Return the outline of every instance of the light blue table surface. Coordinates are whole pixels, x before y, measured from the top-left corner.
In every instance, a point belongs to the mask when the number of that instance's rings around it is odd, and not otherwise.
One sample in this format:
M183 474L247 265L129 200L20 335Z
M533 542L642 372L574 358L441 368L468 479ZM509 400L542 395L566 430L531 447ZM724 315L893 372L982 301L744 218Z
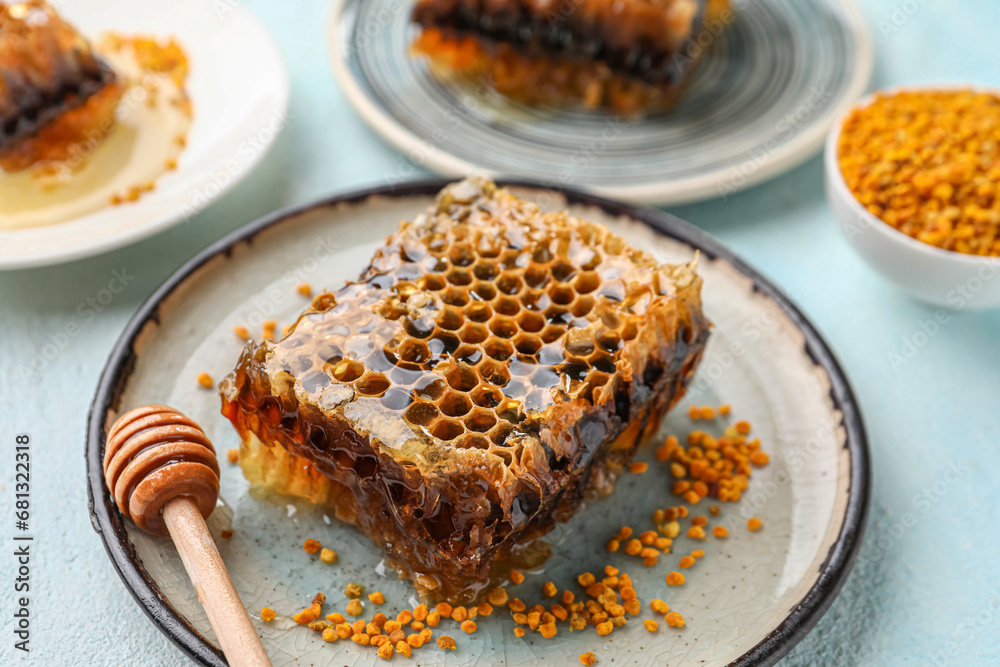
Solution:
M784 661L782 665L1000 664L1000 493L1000 312L954 314L929 337L918 334L937 311L910 299L865 266L837 230L823 194L821 161L818 156L787 175L727 200L673 208L672 212L712 233L774 280L813 320L839 357L860 399L871 443L875 480L870 522L861 555L842 593L816 628ZM220 236L276 208L344 190L385 183L404 158L376 136L350 108L328 68L325 41L326 0L285 2L246 1L275 34L292 73L291 120L269 156L255 173L215 205L188 222L134 246L65 266L0 274L0 523L4 546L0 558L0 664L20 664L25 658L12 661L12 470L14 433L29 432L34 445L32 610L34 617L30 665L184 665L189 661L151 625L120 582L88 521L83 452L86 412L105 358L125 323L146 296L188 258ZM1000 68L1000 3L993 1L865 0L878 55L872 88L908 83L970 81L996 84ZM63 352L38 376L25 382L14 370L72 322L80 327ZM123 292L92 318L80 315L86 302L106 286L115 269L135 276ZM897 353L906 363L891 363Z

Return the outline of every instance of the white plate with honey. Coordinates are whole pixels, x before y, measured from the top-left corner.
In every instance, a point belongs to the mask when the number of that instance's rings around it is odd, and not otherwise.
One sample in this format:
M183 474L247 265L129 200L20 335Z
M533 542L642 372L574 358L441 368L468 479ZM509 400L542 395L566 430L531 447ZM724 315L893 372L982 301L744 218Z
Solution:
M0 270L56 264L101 253L145 238L203 210L254 169L270 148L285 122L289 88L287 72L275 43L260 23L241 7L189 1L164 5L146 0L106 2L90 0L55 6L34 0L0 7L0 219Z

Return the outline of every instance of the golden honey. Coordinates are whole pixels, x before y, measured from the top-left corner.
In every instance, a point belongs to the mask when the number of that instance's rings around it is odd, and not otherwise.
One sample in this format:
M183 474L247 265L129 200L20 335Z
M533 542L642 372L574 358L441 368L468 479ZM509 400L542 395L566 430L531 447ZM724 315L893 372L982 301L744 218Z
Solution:
M464 605L479 598L513 567L533 564L549 552L534 540L574 514L584 501L612 492L616 476L626 469L643 434L655 429L664 412L683 394L703 351L709 329L700 307L700 281L692 266L664 266L600 226L563 213L546 213L486 180L471 179L445 187L427 213L400 225L357 280L332 293L319 294L282 340L248 344L233 374L222 383L223 414L231 419L245 441L240 463L250 482L329 506L385 549L388 561L425 596Z

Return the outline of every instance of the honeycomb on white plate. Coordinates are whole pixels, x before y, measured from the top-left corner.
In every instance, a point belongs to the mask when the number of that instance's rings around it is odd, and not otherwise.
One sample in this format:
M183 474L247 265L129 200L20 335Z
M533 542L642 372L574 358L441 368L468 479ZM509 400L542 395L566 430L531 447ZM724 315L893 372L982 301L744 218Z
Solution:
M332 293L319 294L280 342L250 343L223 389L223 410L245 439L241 463L250 481L330 506L386 550L389 561L427 597L463 603L473 600L521 559L536 558L546 550L530 547L533 540L573 514L586 499L610 492L642 436L681 395L703 351L709 328L700 308L700 281L691 265L665 266L600 226L563 213L546 213L486 180L470 179L445 188L427 213L400 225L357 280Z

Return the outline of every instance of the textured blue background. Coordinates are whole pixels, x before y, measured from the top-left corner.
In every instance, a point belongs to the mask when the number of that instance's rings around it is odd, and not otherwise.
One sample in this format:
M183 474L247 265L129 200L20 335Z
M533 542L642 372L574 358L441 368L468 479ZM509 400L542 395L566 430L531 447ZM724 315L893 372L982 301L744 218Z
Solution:
M920 332L936 311L907 298L864 266L837 230L822 193L822 165L818 156L784 177L727 200L676 208L671 211L712 233L767 274L798 303L828 339L853 382L864 411L871 442L875 480L871 520L860 559L839 598L815 630L784 660L783 665L1000 664L1000 570L998 566L1000 503L993 470L1000 456L1000 313L959 312L928 336ZM188 662L146 619L118 579L88 521L83 456L86 411L107 353L127 320L144 298L186 259L220 236L275 208L343 190L384 183L406 160L372 133L340 94L327 64L324 29L327 0L282 3L256 0L245 3L273 30L292 72L291 121L260 169L215 206L180 226L130 248L60 267L0 274L0 469L3 552L8 554L13 433L30 432L34 443L34 521L36 529L33 608L35 623L30 663L58 665L182 665ZM872 88L910 83L970 81L995 85L1000 54L1000 4L993 1L865 0L878 55ZM14 370L71 323L81 330L41 375L25 382ZM2 556L0 663L10 664L11 557ZM136 276L113 302L91 317L84 304L106 286L115 269ZM895 352L905 363L890 362Z

